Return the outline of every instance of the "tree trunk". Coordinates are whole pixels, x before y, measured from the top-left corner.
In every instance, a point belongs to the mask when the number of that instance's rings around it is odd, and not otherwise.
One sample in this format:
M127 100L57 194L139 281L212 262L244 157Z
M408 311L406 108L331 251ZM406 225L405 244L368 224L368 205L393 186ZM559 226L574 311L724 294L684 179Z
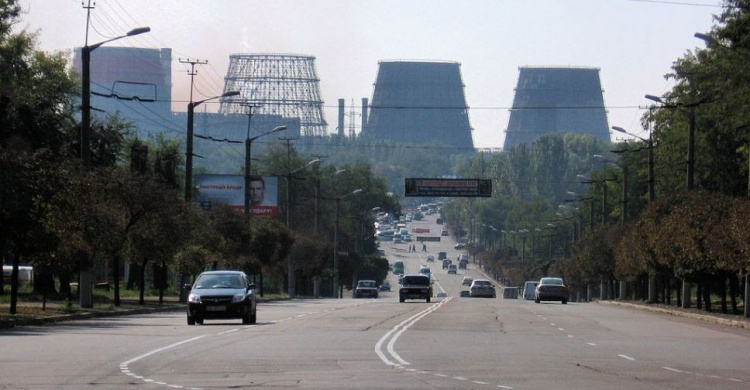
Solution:
M11 289L10 314L15 315L17 311L18 279L20 260L20 256L17 254L12 254Z
M704 279L703 298L705 305L705 311L707 312L711 312L711 281L709 276L706 276Z
M113 257L113 272L114 294L114 305L118 308L121 304L120 289L120 255L116 253Z
M139 267L139 302L140 306L145 304L145 273L147 262L148 261L144 261L144 263L140 266Z
M697 309L702 310L703 308L703 298L704 300L703 292L705 281L704 283L704 278L701 276L698 281L697 285L696 300L696 305Z
M719 294L721 298L721 312L725 315L728 311L727 299L726 292L726 287L727 279L723 271L718 278L718 282Z
M70 277L67 275L61 275L60 277L59 275L60 287L60 292L59 292L61 297L65 297L68 301L72 301L73 299L72 291L70 285Z
M741 273L731 273L729 278L730 284L730 296L732 309L732 313L736 315L740 314L737 304L737 298L739 287L739 282L738 277Z

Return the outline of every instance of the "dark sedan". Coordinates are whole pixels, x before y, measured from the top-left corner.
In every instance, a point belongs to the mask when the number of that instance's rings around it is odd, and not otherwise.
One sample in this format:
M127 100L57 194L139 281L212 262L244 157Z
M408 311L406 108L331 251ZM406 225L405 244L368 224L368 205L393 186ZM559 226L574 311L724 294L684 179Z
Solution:
M541 278L535 290L535 302L539 303L542 301L560 301L564 304L567 304L569 293L567 287L565 286L562 278L552 277L544 277L546 278Z
M203 324L205 319L242 319L243 324L256 324L257 301L255 290L255 285L249 283L247 276L244 272L224 270L226 271L208 271L200 274L193 285L188 297L187 310L187 325Z

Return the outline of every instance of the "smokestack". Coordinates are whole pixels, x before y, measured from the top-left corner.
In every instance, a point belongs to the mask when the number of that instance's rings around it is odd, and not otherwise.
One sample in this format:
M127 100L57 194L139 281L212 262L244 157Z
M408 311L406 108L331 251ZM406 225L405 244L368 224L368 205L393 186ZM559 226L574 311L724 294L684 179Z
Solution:
M362 98L361 116L362 118L361 128L360 132L364 134L368 117L368 98Z
M344 99L338 99L338 133L339 137L344 137L345 119L345 111Z

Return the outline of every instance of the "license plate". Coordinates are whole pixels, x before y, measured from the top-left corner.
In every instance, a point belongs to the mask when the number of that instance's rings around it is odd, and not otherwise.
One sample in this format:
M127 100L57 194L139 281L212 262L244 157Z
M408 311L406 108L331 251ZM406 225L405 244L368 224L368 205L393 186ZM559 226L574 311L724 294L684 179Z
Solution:
M224 311L226 310L226 306L207 306L206 309L208 311Z

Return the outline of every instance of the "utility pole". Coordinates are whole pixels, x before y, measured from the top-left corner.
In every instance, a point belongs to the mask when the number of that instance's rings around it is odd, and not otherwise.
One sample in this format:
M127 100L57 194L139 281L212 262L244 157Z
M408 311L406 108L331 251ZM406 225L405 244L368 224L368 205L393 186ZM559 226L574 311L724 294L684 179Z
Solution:
M291 176L291 142L298 138L286 137L282 137L278 138L286 144L287 152L287 160L288 158L287 167L286 200L287 205L286 214L286 225L291 231L291 204L292 204L290 196L291 192L290 190L292 177ZM288 295L293 298L296 294L295 275L295 263L293 257L289 255L288 260Z
M184 199L189 202L192 200L192 179L193 139L194 111L195 105L193 101L193 94L194 76L198 74L195 70L195 65L200 64L207 64L207 61L204 62L200 60L185 60L179 59L180 63L189 63L191 66L191 70L187 72L191 77L190 98L188 106L188 123L187 128L188 132L186 142L186 151L185 170L186 168Z

